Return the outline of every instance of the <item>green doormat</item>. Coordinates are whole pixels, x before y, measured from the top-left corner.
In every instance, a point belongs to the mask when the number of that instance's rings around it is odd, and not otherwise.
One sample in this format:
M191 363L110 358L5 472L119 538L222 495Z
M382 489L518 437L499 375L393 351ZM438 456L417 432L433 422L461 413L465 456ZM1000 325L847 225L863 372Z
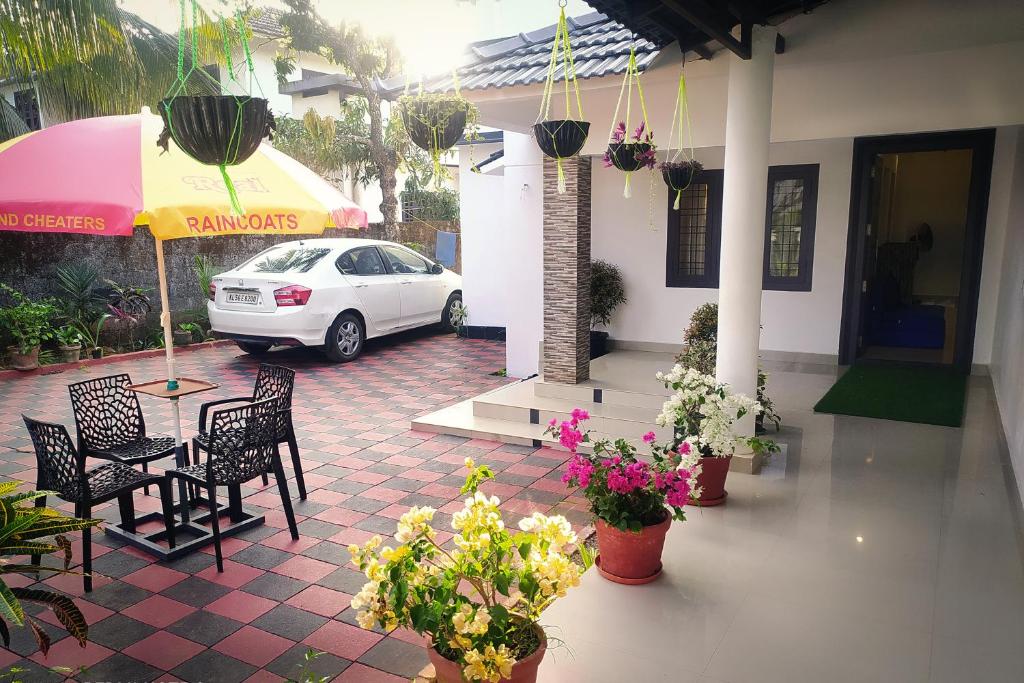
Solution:
M959 427L962 421L967 375L951 369L889 366L868 366L858 365L850 368L814 407L815 412L879 418L900 421Z

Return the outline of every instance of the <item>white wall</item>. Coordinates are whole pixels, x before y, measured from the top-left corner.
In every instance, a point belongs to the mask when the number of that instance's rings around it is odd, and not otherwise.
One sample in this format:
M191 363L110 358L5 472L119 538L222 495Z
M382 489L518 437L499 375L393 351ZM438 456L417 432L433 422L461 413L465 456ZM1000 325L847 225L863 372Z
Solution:
M502 278L508 274L503 270L494 272L507 266L505 260L497 257L503 252L505 233L500 208L504 192L504 177L472 173L467 157L460 168L460 184L463 189L460 204L460 220L462 259L463 300L468 310L468 324L475 326L505 326L507 321L507 303Z
M623 272L629 301L616 312L608 329L614 339L679 344L692 311L703 303L717 300L717 289L671 288L665 286L668 200L666 187L659 174L633 173L633 198L622 198L623 173L615 169L605 169L596 158L593 172L592 255L618 265ZM812 292L763 292L761 349L835 355L838 349L852 163L852 139L773 144L770 149L771 165L820 163ZM724 149L720 148L697 149L697 156L708 169L722 168ZM653 180L653 202L649 180Z
M1024 242L1024 128L1019 127L1001 133L1013 149L1011 169L1007 175L1009 190L1009 201L994 208L1003 214L1007 230L1001 255L1002 266L996 310L990 370L1011 460L1021 494L1024 498L1024 250L1021 246Z

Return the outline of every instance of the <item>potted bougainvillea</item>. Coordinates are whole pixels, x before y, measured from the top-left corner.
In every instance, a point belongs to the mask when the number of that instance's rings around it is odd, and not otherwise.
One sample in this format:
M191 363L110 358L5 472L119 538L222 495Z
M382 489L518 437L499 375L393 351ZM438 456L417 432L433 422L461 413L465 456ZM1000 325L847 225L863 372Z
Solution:
M666 533L673 520L685 521L684 505L700 494L697 478L700 472L699 453L687 440L673 446L657 445L653 431L645 434L642 439L650 449L650 461L639 459L637 447L625 439L591 441L588 433L581 430L580 425L590 417L586 411L576 408L567 421L552 420L546 431L573 454L561 481L572 487L577 487L590 504L596 523L598 554L595 562L602 576L614 582L631 585L648 583L656 579L662 572L661 557ZM591 454L580 452L580 446L585 443L591 444Z
M656 420L659 426L673 426L676 444L688 444L700 456L701 470L696 482L701 492L693 504L707 507L722 504L727 496L725 485L732 457L739 447L746 446L756 453L766 454L779 450L773 441L737 435L734 428L736 421L751 412L755 414L761 410L758 402L742 394L734 393L725 385L718 383L713 376L676 364L669 373L657 373L657 379L674 392L665 403Z
M475 681L529 683L536 680L537 669L546 651L547 637L538 623L542 610L579 583L581 568L568 557L578 540L566 518L535 513L519 522L519 532L505 528L497 499L478 490L480 483L493 476L489 469L466 458L469 473L461 492L468 494L463 509L452 514L454 549L443 548L431 523L436 511L428 507L413 507L398 520L395 547L385 546L378 535L362 546L349 546L353 561L369 580L351 602L360 625L368 630L378 626L390 632L401 625L429 638L428 655L440 683Z

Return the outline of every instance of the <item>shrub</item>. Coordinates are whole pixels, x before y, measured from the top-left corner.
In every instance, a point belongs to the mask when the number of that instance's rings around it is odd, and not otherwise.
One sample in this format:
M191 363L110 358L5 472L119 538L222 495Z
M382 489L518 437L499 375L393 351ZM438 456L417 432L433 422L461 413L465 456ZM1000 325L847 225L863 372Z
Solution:
M4 284L0 284L0 290L8 294L14 302L12 306L0 308L0 327L8 340L16 346L20 354L27 354L44 342L54 338L56 332L52 323L58 312L56 306L48 300L33 301L20 292Z
M621 272L617 266L602 260L594 260L591 265L591 281L590 285L592 326L599 324L606 325L610 323L612 314L617 307L627 301L624 284Z

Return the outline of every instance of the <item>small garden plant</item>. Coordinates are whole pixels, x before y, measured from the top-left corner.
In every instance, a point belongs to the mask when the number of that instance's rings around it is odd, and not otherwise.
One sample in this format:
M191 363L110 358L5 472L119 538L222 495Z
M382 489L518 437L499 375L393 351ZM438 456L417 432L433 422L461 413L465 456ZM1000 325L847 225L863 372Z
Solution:
M56 332L53 323L58 311L56 307L50 300L32 300L19 291L5 284L0 283L0 289L13 301L13 305L0 308L0 327L8 343L14 346L19 354L29 354L45 342L54 338Z
M673 520L685 521L684 505L701 494L696 481L701 469L699 451L686 439L675 447L657 444L653 431L644 435L643 440L650 448L650 460L640 460L636 446L623 438L615 441L601 440L592 442L592 455L579 452L580 444L590 443L590 436L579 427L590 417L586 411L576 408L568 421L551 420L545 433L558 438L561 445L573 454L561 481L572 487L579 487L582 494L589 502L594 515L619 530L636 532L664 521L669 510Z
M511 675L513 664L541 649L543 636L536 623L545 608L579 583L581 568L568 557L577 538L566 518L535 513L519 522L519 531L508 530L502 519L498 499L477 490L482 482L493 476L490 470L466 458L469 472L461 491L468 495L463 509L453 514L454 548L447 550L438 541L438 533L431 524L436 511L429 507L413 507L399 519L396 536L398 547L385 546L378 535L362 546L349 546L353 561L369 580L351 602L362 628L383 627L387 632L404 626L430 638L434 650L445 659L458 663L465 680L496 682Z

